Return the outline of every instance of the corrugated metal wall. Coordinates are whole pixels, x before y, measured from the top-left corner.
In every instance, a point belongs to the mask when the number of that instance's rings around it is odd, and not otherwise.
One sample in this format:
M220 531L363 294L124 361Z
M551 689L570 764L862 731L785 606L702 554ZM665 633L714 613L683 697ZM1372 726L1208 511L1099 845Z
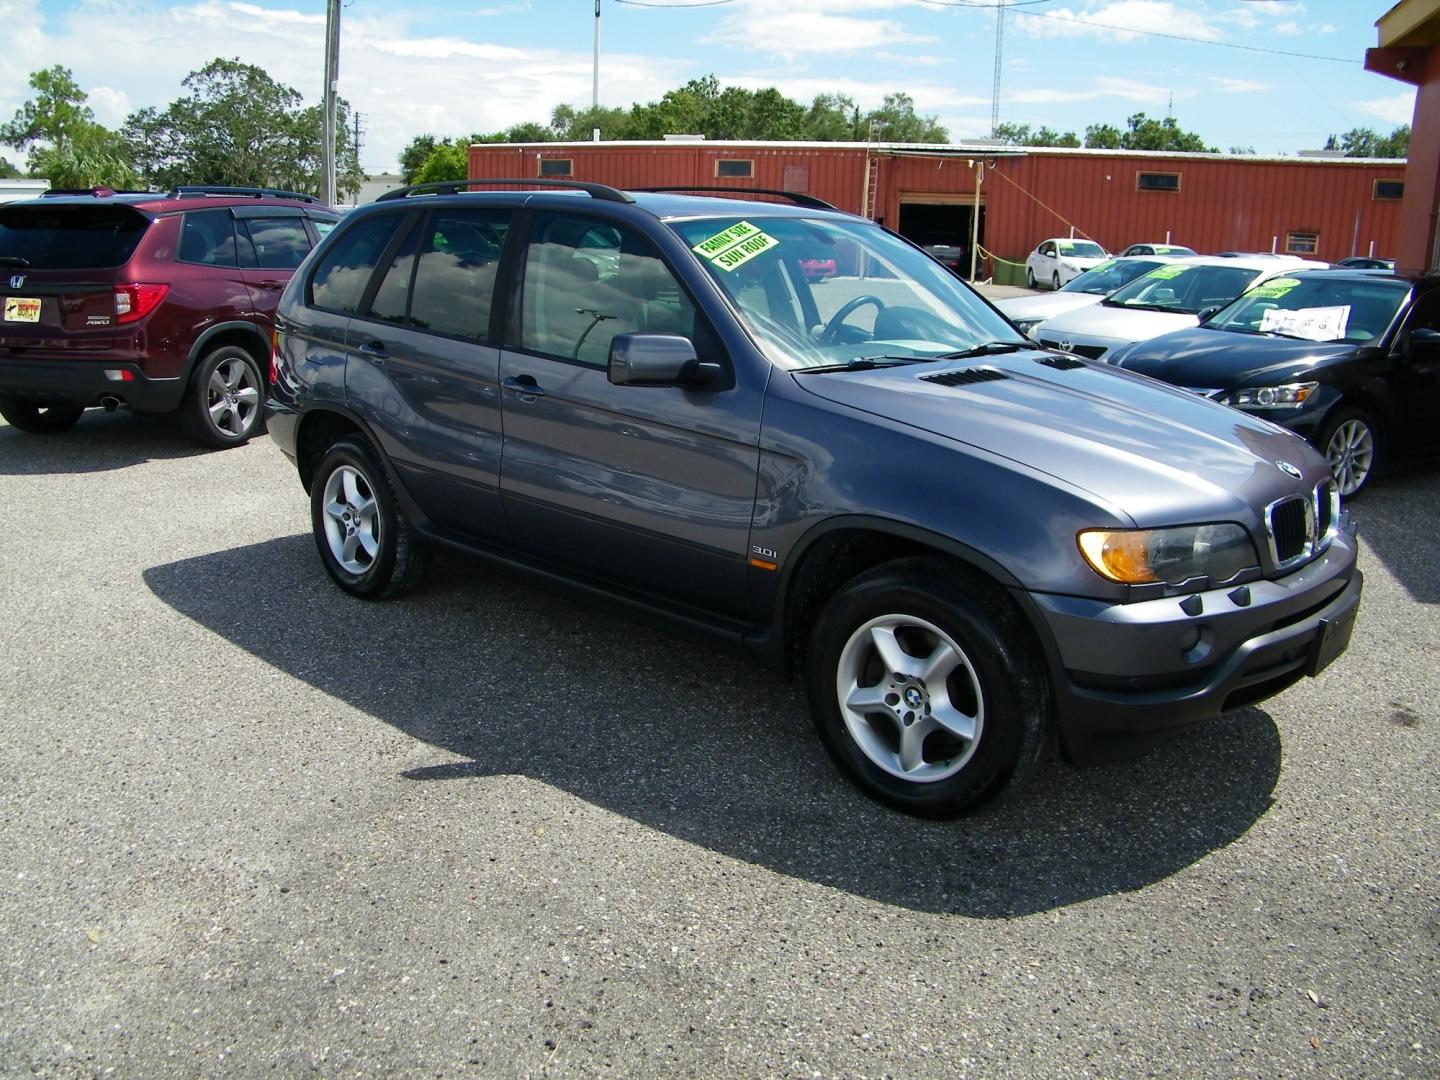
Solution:
M1270 251L1273 237L1284 252L1287 232L1318 233L1318 259L1337 260L1354 253L1393 256L1397 245L1401 202L1373 198L1374 180L1403 180L1405 165L1334 160L1173 157L1139 154L1069 154L1027 149L1022 156L992 158L981 191L986 210L984 246L1002 258L1020 260L1044 238L1069 235L1071 225L1113 251L1135 242L1163 242L1168 229L1172 241L1206 253L1224 250ZM669 184L775 188L809 193L857 213L865 197L867 149L853 145L773 144L754 145L678 142L661 144L534 144L522 147L476 145L469 149L470 176L539 176L541 159L570 158L573 178L631 188ZM944 196L973 195L975 157L955 152L933 156L877 154L874 217L896 228L901 200L923 201L927 193ZM1179 174L1179 192L1136 190L1139 172ZM744 179L716 178L717 161L751 160L754 176Z

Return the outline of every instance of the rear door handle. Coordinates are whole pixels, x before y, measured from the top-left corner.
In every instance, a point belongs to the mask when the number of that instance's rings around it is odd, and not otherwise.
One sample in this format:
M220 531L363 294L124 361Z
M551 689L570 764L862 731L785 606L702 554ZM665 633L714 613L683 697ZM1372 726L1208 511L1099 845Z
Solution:
M284 287L285 282L269 279L256 282L256 287L266 290L278 290Z
M505 379L502 384L504 389L519 393L524 398L536 398L545 396L544 390L539 387L537 382L533 376L526 374L514 376Z
M375 339L360 343L357 347L357 351L368 358L377 361L382 361L388 359L388 354L384 342Z

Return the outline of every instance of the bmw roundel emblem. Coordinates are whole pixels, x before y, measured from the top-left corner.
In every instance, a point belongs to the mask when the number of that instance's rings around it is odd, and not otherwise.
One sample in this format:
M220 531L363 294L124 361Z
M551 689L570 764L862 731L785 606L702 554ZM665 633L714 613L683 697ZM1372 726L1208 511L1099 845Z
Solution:
M21 274L17 274L10 277L8 283L10 288L17 289L23 287L25 280L25 275Z
M1302 479L1302 473L1300 469L1286 461L1276 459L1275 463L1278 468L1287 475L1295 479Z

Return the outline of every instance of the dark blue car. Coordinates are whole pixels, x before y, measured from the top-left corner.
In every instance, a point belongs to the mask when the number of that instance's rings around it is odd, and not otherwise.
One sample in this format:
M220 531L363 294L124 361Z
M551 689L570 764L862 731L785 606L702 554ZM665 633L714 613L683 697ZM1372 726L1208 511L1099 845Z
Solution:
M953 816L1025 775L1051 731L1074 760L1092 760L1268 696L1326 667L1347 645L1362 582L1325 460L1292 433L1155 381L1038 349L937 260L878 226L805 197L773 192L759 199L619 191L598 184L486 181L485 185L542 189L460 192L455 184L405 189L350 214L304 265L282 296L269 399L269 429L308 489L319 560L340 588L367 599L395 596L419 582L429 548L439 543L745 648L782 673L804 672L816 729L837 762L870 794L916 814ZM821 285L804 270L817 260L836 266Z

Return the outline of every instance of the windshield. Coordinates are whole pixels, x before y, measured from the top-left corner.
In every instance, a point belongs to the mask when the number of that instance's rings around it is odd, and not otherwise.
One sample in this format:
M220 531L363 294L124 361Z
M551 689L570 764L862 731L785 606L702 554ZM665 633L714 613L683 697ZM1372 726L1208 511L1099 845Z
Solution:
M1408 283L1378 279L1363 282L1327 280L1323 277L1277 277L1255 287L1205 323L1207 327L1245 333L1297 338L1322 342L1369 343L1384 334L1410 291Z
M790 369L843 365L857 361L927 359L1001 342L1029 348L1030 344L944 267L902 240L861 221L758 216L751 220L736 217L668 221L733 303L765 354L777 365ZM835 273L820 280L803 268L817 260L835 263Z
M40 202L22 205L14 204L0 210L0 257L5 266L50 270L64 270L117 267L128 260L149 224L147 217L131 209L118 206L74 206Z
M1100 245L1088 241L1062 240L1057 242L1057 249L1060 256L1064 257L1087 258L1104 258L1107 254Z
M1122 262L1113 260L1103 263L1081 274L1063 286L1060 291L1065 292L1107 295L1143 274L1167 264L1160 260L1133 259Z
M1195 314L1208 307L1218 307L1237 297L1262 272L1250 267L1172 263L1160 266L1117 290L1103 301L1104 305L1191 314Z

